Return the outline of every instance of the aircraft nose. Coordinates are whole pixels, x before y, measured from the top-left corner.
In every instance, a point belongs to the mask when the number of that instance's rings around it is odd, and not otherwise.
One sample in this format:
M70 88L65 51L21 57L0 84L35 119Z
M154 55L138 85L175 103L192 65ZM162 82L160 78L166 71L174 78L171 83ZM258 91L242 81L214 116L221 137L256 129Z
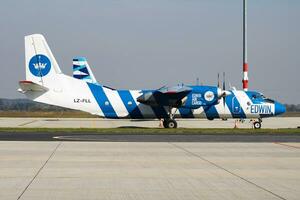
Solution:
M286 111L286 109L284 105L280 103L276 102L275 105L275 115L279 115L285 113Z

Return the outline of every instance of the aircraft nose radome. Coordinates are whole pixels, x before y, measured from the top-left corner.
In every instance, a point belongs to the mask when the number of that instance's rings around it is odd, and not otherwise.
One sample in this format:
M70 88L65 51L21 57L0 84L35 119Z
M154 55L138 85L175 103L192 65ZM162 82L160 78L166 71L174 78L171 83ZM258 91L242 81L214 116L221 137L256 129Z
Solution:
M279 115L285 113L286 111L286 109L284 105L279 103L275 103L275 115Z

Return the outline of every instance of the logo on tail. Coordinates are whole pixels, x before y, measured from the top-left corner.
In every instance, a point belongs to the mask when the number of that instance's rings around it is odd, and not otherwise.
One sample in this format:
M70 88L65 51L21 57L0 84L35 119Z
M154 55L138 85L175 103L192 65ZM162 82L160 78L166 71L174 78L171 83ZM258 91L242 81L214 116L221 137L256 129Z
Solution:
M40 54L33 56L30 60L29 65L29 69L31 73L35 76L39 77L46 76L50 71L51 67L51 63L48 57L44 55Z

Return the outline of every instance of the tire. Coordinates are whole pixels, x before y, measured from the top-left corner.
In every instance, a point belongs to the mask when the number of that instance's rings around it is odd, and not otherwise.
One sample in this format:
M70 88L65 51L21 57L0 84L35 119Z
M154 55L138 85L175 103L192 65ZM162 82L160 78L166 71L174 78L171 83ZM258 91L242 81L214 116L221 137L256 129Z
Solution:
M167 123L168 119L164 119L163 122L163 126L164 128L168 128L167 125Z
M255 122L253 123L254 129L260 129L261 127L261 123L259 122Z
M166 119L166 128L177 128L177 122L176 121L172 119L168 119L167 121Z

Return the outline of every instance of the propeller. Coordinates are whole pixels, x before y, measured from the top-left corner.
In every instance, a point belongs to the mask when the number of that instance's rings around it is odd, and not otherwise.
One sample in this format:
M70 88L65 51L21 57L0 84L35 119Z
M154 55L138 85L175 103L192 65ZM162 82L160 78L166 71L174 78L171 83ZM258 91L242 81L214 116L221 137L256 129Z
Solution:
M220 83L219 76L219 72L218 74L218 82L217 85L219 89L220 87Z
M225 72L223 72L223 91L225 94L223 96L223 105L225 109L225 103L227 102L225 102L227 94L226 93L226 89L225 76Z
M223 72L223 88L224 92L226 90L225 87L226 89L225 78L225 72Z
M225 103L226 99L226 95L227 96L231 94L231 92L226 90L225 74L225 72L223 72L223 79L222 88L220 87L221 83L220 85L220 79L219 81L220 77L218 72L218 87L220 92L219 95L220 100L222 97L223 101L223 105L225 109L225 105L226 101Z

